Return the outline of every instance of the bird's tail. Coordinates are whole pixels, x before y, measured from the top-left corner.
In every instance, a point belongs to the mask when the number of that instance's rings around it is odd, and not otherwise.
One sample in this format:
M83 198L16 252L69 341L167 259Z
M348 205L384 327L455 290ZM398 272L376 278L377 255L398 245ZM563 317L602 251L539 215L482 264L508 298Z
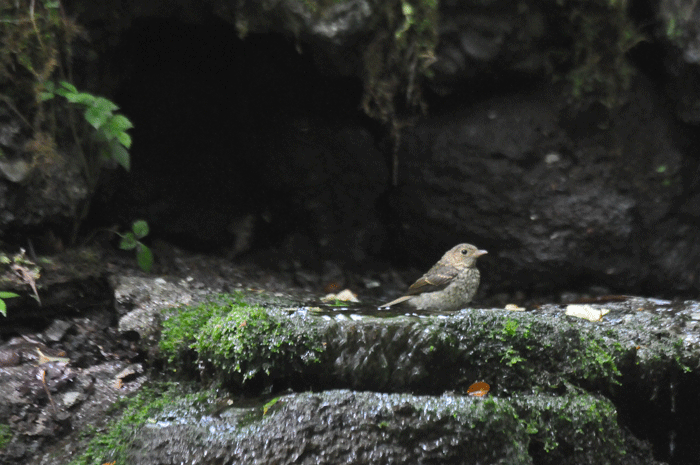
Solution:
M379 306L380 308L385 307L389 307L393 305L398 304L416 296L411 295L407 295L396 299L390 302Z

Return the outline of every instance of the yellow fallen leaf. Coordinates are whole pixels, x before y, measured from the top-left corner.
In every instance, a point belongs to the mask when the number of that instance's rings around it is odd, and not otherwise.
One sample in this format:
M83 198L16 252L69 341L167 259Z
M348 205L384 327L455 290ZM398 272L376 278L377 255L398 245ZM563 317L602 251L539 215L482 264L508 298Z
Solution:
M567 306L565 315L572 316L594 322L602 320L602 317L610 312L610 310L603 308L597 309L589 305L585 305L573 304Z
M320 299L324 302L339 300L340 301L359 302L356 295L351 291L348 288L336 294L329 294Z

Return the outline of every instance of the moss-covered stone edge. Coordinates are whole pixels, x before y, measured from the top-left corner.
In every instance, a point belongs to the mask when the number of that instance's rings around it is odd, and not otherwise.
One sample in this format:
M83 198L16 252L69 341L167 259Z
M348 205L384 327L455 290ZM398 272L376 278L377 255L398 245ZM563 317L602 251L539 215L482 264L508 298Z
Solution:
M221 294L199 305L168 310L164 321L159 346L162 355L167 361L168 367L174 371L181 369L190 373L195 365L203 378L214 379L227 384L232 382L239 386L258 376L274 379L283 378L321 361L320 355L326 350L321 337L320 324L312 318L289 318L289 311L250 304L244 291L233 294Z
M221 295L201 305L168 310L159 345L168 368L172 370L199 371L200 376L241 386L259 375L269 380L294 377L300 373L312 380L316 373L326 373L324 380L330 386L372 388L371 382L380 374L354 374L363 386L348 385L348 377L342 378L343 367L335 366L336 359L350 344L361 345L364 331L374 331L380 339L373 342L386 347L379 356L393 367L404 349L427 355L416 362L428 366L428 379L423 385L393 386L398 389L416 389L431 393L440 388L465 392L472 381L487 381L497 395L509 395L516 392L560 392L579 389L602 392L612 397L624 390L622 382L640 372L650 375L647 379L663 377L672 372L687 372L699 362L685 349L681 338L658 338L642 328L630 336L631 327L604 326L568 317L553 318L549 315L491 310L471 310L445 318L429 318L403 321L399 318L365 317L359 320L343 320L307 311L284 310L247 305L243 292L233 295ZM399 330L420 336L400 339L421 347L402 348L395 338ZM382 364L366 363L350 369L373 369ZM385 330L376 332L378 324Z
M404 440L411 435L401 417L409 414L422 416L437 429L464 428L471 432L464 439L482 438L481 444L470 446L470 451L484 457L490 456L491 448L499 447L494 457L506 457L514 463L532 463L533 455L537 454L542 463L552 463L572 457L584 458L592 463L614 463L627 454L625 437L617 422L617 413L610 400L589 394L570 394L565 396L534 395L511 398L490 398L479 399L457 396L451 398L403 395L383 404L378 413L379 420L364 427L381 431L384 441ZM186 389L171 384L145 389L135 397L121 401L115 408L123 410L121 416L104 429L104 433L90 432L93 436L86 449L71 465L88 465L105 463L124 464L140 428L149 422L155 422L167 412L184 408L201 414L217 401L214 391L186 393ZM231 441L244 441L277 420L276 416L284 413L286 401L285 396L274 399L274 409L261 405L255 418L236 424L231 433ZM355 397L363 399L357 406L361 409L368 396L376 396L371 393L355 393ZM293 394L293 396L317 396L312 393ZM319 394L333 398L333 391ZM508 443L499 443L505 436L509 439ZM187 418L191 414L183 413L182 418ZM500 441L496 445L489 441Z
M152 384L144 387L132 397L125 397L114 403L108 410L106 415L114 420L107 422L103 428L93 427L82 432L80 439L85 440L87 444L84 450L78 457L71 461L69 465L100 465L108 462L114 465L126 465L126 453L132 443L135 431L148 422L152 421L155 416L179 402L194 406L210 403L216 398L216 393L212 390L197 390L195 386L181 383L166 382Z
M475 374L481 380L497 380L499 392L506 394L520 391L559 392L573 388L601 392L612 397L624 390L623 380L635 373L646 373L649 378L658 378L671 372L685 373L698 364L697 353L686 350L680 337L659 338L645 328L604 326L570 317L553 318L547 315L488 310L474 310L458 316L432 321L427 329L434 335L430 348L441 369L448 370L453 365Z

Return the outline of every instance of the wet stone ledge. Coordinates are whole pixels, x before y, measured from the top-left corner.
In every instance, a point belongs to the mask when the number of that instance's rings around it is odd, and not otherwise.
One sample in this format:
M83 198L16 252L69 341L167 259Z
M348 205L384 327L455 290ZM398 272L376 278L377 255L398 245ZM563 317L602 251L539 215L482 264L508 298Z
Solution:
M614 407L607 399L586 394L561 396L532 395L509 398L478 398L455 395L425 396L332 390L318 393L296 393L280 396L264 407L263 402L232 407L212 415L204 409L197 410L183 401L167 409L139 429L126 454L129 464L221 463L269 464L408 463L452 463L569 464L587 463L654 464L649 448L618 427Z
M519 392L556 392L573 387L600 391L613 397L623 391L625 376L648 375L635 380L636 388L654 389L659 379L676 378L696 372L700 363L698 336L700 329L697 303L659 305L644 299L629 298L623 301L588 306L610 310L600 321L590 321L565 315L564 306L549 305L523 313L497 309L467 309L450 315L406 314L385 311L335 310L307 308L287 309L207 304L167 313L161 340L162 352L177 364L178 354L196 352L200 372L208 377L243 386L256 381L264 385L299 376L306 378L310 388L334 387L391 392L413 392L437 394L447 391L464 393L474 381L488 381L494 395L509 395Z
M494 430L478 441L485 451L494 446L505 455L496 457L470 448L477 461L514 463L655 463L652 457L664 459L694 455L698 447L689 431L697 430L699 371L700 306L695 302L676 303L623 296L585 306L589 311L606 313L597 322L566 315L566 306L548 305L522 312L499 309L468 309L448 315L410 314L362 309L251 307L239 296L227 301L167 311L161 339L161 357L167 358L172 370L196 366L199 378L236 392L254 393L297 391L283 397L285 409L300 402L323 404L326 396L341 396L337 402L359 418L373 417L368 426L386 421L356 400L358 395L384 400L383 394L335 391L339 389L405 393L397 412L428 414L424 402L434 402L442 407L458 405L464 416L451 427L439 420L430 437L446 448L441 453L446 457L467 446L456 443L441 428L465 428L478 436L479 428L492 428L477 418L486 406L493 409ZM286 463L297 463L293 457L314 457L324 463L332 463L344 454L360 454L360 449L338 451L333 460L323 461L328 450L308 444L296 445L291 441ZM349 427L343 421L323 418L315 407L305 407L320 430L340 428L320 443L332 448L333 435L347 435L347 428L363 430L362 423ZM302 427L289 419L274 424L263 418L255 437L262 437L267 427L277 431L276 437L284 437L283 429L296 438L295 428ZM475 399L467 396L469 386L480 380L492 386L487 398ZM253 451L255 440L242 441L251 455L245 463L263 463L267 450ZM379 462L404 459L417 464L428 455L405 456L393 451ZM588 412L596 418L581 419L585 428L573 420L571 409ZM508 409L512 425L499 425L499 414ZM379 454L388 449L379 443L364 452ZM398 438L422 436L409 427ZM503 448L502 431L512 448ZM396 448L404 440L386 439ZM415 443L411 453L426 450ZM388 432L379 428L377 435L384 438ZM353 447L360 447L351 433ZM510 461L521 453L523 460ZM297 394L308 390L319 394ZM571 426L577 434L566 433Z

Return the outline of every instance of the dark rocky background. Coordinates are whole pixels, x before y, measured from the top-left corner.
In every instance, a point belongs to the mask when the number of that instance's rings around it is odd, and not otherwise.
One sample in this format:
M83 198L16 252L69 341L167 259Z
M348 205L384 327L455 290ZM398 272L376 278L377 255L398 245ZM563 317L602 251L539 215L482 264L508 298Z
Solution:
M69 158L20 183L3 176L0 227L5 243L25 246L28 237L46 253L89 237L98 228L116 225L125 229L137 217L149 221L152 239L277 269L308 269L322 275L329 269L366 270L385 263L422 270L456 242L471 242L491 252L480 263L484 275L480 299L496 295L535 297L568 291L594 294L625 293L673 297L696 297L700 255L698 138L700 121L698 31L700 8L694 2L650 1L611 2L440 2L438 21L412 27L408 46L390 45L409 16L401 15L401 1L296 2L288 1L64 3L65 14L82 27L71 46L73 77L79 88L112 98L133 122L132 170L103 169L87 214L76 236L70 232L90 193ZM31 161L33 155L23 144L33 135L3 106L2 150L7 159ZM430 2L414 2L417 17L429 10ZM69 156L72 149L58 141L58 149Z

